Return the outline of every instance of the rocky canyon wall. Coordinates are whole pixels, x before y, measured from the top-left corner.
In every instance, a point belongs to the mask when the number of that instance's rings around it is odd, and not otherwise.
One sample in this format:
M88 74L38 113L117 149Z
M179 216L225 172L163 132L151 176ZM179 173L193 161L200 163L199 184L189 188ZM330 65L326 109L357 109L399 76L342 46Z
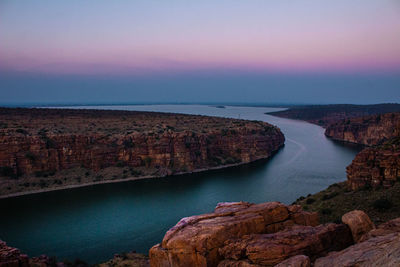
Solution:
M400 135L400 113L388 113L384 114L348 119L347 119L331 124L326 128L325 135L336 140L371 146L381 144L391 139Z
M391 186L400 176L400 113L389 113L379 115L343 120L327 127L325 134L329 137L338 140L370 146L357 154L355 158L347 168L348 185L354 190L364 187L368 187Z
M144 112L69 110L11 109L1 109L0 114L0 166L3 176L9 176L17 180L36 173L55 172L72 168L84 168L95 172L108 167L119 166L139 167L155 170L152 175L161 176L209 169L229 165L245 163L269 157L284 144L284 136L278 128L263 122L228 119L212 117Z

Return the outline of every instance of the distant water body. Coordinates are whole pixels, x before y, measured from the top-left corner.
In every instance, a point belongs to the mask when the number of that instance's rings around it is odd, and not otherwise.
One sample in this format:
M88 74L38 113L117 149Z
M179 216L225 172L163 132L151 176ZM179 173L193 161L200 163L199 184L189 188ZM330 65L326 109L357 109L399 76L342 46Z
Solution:
M9 245L17 247L30 256L36 256L42 254L57 256L59 260L80 258L91 263L97 263L112 258L114 253L134 250L146 254L151 246L161 241L165 232L183 217L204 213L211 212L218 202L235 201L246 201L258 203L269 201L279 201L289 204L301 196L317 192L332 184L346 179L345 168L352 160L359 149L336 143L324 137L324 128L305 122L292 120L265 115L265 112L280 110L276 108L246 107L230 107L221 108L199 105L136 105L134 106L82 106L73 108L109 109L167 112L205 115L265 121L277 126L282 130L286 138L286 145L269 160L228 169L195 174L134 181L115 184L106 184L74 189L44 193L0 200L0 239L7 241Z

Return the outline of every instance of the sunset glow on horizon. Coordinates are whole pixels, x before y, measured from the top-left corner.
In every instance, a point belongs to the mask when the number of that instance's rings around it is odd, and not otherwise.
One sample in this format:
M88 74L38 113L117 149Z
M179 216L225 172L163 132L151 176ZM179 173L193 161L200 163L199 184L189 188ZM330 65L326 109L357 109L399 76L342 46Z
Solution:
M196 70L201 69L235 69L267 71L400 71L400 2L395 0L319 1L214 1L155 1L99 1L22 1L16 0L0 2L0 69L8 71L90 74L124 74Z
M64 1L42 0L1 0L0 5L0 104L39 103L185 103L190 102L277 103L376 103L400 101L400 0L341 0L333 1L311 0L231 0L205 1L173 0L168 1L154 0L72 0Z

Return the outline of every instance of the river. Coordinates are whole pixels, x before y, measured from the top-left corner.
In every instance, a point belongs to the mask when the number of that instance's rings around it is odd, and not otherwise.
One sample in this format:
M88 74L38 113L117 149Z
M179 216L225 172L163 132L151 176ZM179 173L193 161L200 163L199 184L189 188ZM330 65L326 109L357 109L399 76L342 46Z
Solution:
M334 142L324 137L324 128L305 122L280 118L263 114L269 111L280 110L276 108L246 107L236 107L226 106L225 108L201 105L138 105L134 106L93 106L81 108L116 109L169 112L206 115L265 121L277 126L282 130L286 139L285 146L269 160L238 167L201 173L94 186L36 194L0 200L0 238L12 246L17 247L30 256L46 255L57 256L58 260L79 258L91 263L97 263L112 258L114 253L135 250L142 253L147 253L149 248L160 241L167 230L183 217L204 213L211 212L218 202L235 201L247 201L257 203L269 201L279 201L289 204L301 196L317 192L332 184L346 179L345 167L350 164L359 149Z

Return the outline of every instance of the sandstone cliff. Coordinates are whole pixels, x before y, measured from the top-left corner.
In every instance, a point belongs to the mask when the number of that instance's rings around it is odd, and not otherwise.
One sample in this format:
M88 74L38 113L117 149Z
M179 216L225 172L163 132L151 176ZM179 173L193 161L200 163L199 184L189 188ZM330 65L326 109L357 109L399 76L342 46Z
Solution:
M208 169L212 168L249 162L269 157L284 144L284 136L278 128L263 122L228 119L212 117L145 112L87 110L29 109L10 109L2 108L0 112L0 177L0 182L8 182L1 187L12 188L7 193L32 189L32 181L26 186L11 186L15 184L27 184L29 177L36 176L41 177L45 187L56 187L66 183L62 179L55 184L47 181L56 173L63 170L77 168L93 171L94 175L100 170L111 167L129 167L130 173L136 176L162 176ZM91 182L84 178L74 180L75 184L81 182ZM112 179L110 177L101 177L96 180Z
M347 119L341 121L330 125L326 128L325 135L336 140L371 146L381 144L395 137L400 136L400 113L386 113L388 114L383 114L371 116Z
M325 134L332 139L371 146L358 153L352 163L347 168L348 183L353 190L365 187L391 186L400 176L400 113L388 113L384 114L358 118L348 119L331 125L327 127Z
M388 187L393 185L396 181L400 179L400 137L391 139L382 145L367 148L358 153L353 161L346 169L347 173L348 181L349 186L354 190L365 187L371 187L375 188L381 186Z

